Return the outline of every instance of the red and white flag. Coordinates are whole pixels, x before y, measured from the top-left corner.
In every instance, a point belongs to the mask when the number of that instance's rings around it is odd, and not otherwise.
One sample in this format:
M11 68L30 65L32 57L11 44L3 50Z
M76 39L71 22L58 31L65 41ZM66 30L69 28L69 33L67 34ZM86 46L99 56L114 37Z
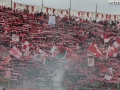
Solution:
M120 38L117 38L115 42L114 41L113 45L115 48L119 48L120 46Z
M29 52L29 50L32 45L27 41L23 40L22 43L22 51L26 52L24 51L28 50Z
M22 53L15 47L13 47L9 52L10 54L19 59L20 58L22 57Z
M109 46L106 53L106 58L107 60L109 56L116 57L117 55L118 49L113 46L110 46L109 44Z
M96 44L97 43L92 43L90 47L89 46L88 51L93 53L94 55L98 57L102 56L102 52L98 47Z

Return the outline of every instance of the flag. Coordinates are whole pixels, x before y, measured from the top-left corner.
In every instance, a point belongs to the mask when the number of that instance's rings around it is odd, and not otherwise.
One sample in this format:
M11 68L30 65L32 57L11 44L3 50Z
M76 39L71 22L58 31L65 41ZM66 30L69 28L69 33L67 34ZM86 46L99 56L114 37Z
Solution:
M114 53L112 57L117 57L117 53Z
M106 53L106 58L107 60L109 56L116 57L117 55L118 49L113 46L110 46L109 44L109 46Z
M59 59L63 59L66 58L67 52L68 51L64 48L63 47L57 55L58 60Z
M89 46L88 51L93 53L94 55L98 57L102 56L102 52L95 43L92 43L90 47Z
M114 56L118 51L118 49L113 46L109 46L108 51L108 55L110 56Z
M113 45L115 48L119 48L120 44L116 41L113 43Z
M111 78L113 77L107 74L104 76L104 79L109 80L113 79Z
M88 66L94 66L94 58L88 58Z
M23 40L22 43L22 51L26 52L24 51L29 50L32 45L27 41Z
M14 34L12 36L12 41L19 42L19 36Z
M114 41L113 45L115 48L119 48L120 44L120 38L117 38L115 42Z
M52 55L52 57L56 57L58 53L58 51L56 51L57 47L55 46L53 46L50 52Z
M18 59L22 57L22 53L15 47L14 47L8 52L11 54L15 57L18 58Z

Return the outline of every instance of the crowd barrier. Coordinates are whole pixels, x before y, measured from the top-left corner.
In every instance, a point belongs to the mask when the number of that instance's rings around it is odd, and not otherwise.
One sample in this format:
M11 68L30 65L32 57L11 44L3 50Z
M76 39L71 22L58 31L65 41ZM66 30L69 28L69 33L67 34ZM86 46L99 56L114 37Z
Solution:
M71 86L73 85L69 86L65 86L61 85L64 83L62 82L55 82L49 81L51 82L45 81L41 81L37 82L39 81L36 82L36 81L28 83L23 83L19 85L14 83L15 84L12 83L11 85L11 81L6 79L4 79L5 81L1 83L3 84L0 84L4 86L8 89L6 90L120 90L119 86L118 84L117 89L113 88L110 88L108 84L107 87L101 87L103 86L102 83L99 87L97 84L97 82L93 83L91 83L92 87L88 87L91 85L88 86L87 84L82 86L82 83L75 87Z

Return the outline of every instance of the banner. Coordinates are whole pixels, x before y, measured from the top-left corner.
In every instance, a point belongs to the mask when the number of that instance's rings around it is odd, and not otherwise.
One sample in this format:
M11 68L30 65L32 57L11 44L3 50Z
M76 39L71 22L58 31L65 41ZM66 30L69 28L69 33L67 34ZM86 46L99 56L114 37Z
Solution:
M55 16L49 16L49 20L48 24L51 25L55 25L56 21L55 23Z
M38 6L32 5L28 5L15 2L13 2L12 5L13 5L12 8L15 9L19 9L24 10L22 9L29 10L30 13L36 12L40 12L41 8ZM5 6L6 6L6 5L5 4ZM9 4L9 6L10 6L10 5Z
M71 16L80 17L78 18L90 19L88 20L94 19L95 21L95 15L97 18L97 20L120 20L120 15L119 15L108 14L100 13L98 11L97 16L95 12L89 12L76 10L72 10L70 11L71 15ZM29 10L30 13L35 12L40 12L42 7L41 7L34 5L28 5L15 2L12 2L13 8L14 9L22 9L23 10L24 9ZM69 16L69 9L59 9L47 7L43 7L43 11L44 13L48 13L52 15L55 14L53 15L58 15L62 17L65 16ZM0 0L0 5L2 6L11 7L11 0Z
M94 58L88 58L88 66L94 66Z
M88 12L75 10L71 10L70 12L72 17L73 16L85 19L90 19L88 20L93 19L95 19L95 15L97 18L97 20L120 20L120 15L107 14L101 13L98 12L97 14L94 12ZM52 15L55 14L53 15L66 16L64 15L69 16L69 9L57 9L48 7L44 7L43 10L43 11Z

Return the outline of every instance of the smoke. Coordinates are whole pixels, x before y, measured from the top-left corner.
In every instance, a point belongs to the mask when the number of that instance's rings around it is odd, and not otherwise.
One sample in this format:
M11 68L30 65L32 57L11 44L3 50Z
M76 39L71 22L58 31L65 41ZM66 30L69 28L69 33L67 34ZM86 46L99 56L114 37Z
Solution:
M5 57L9 54L8 51L4 46L0 45L0 57L1 59L5 59Z
M53 82L53 87L56 87L55 90L64 90L62 84L62 82L64 78L65 68L67 61L66 59L62 60L58 60L58 61L57 65L56 63L57 67L53 74L54 76L52 79L52 80L54 83Z
M22 76L24 76L24 78L22 80L21 84L15 86L14 88L37 88L44 89L51 88L51 90L52 90L52 86L54 89L55 90L64 90L62 85L64 80L66 69L66 67L69 68L73 67L77 62L78 61L69 59L59 60L55 58L49 58L46 63L45 65L41 65L43 64L39 62L37 64L33 63L34 64L27 64L26 70L25 68L22 72ZM40 67L37 67L38 66ZM36 79L37 78L39 79Z

